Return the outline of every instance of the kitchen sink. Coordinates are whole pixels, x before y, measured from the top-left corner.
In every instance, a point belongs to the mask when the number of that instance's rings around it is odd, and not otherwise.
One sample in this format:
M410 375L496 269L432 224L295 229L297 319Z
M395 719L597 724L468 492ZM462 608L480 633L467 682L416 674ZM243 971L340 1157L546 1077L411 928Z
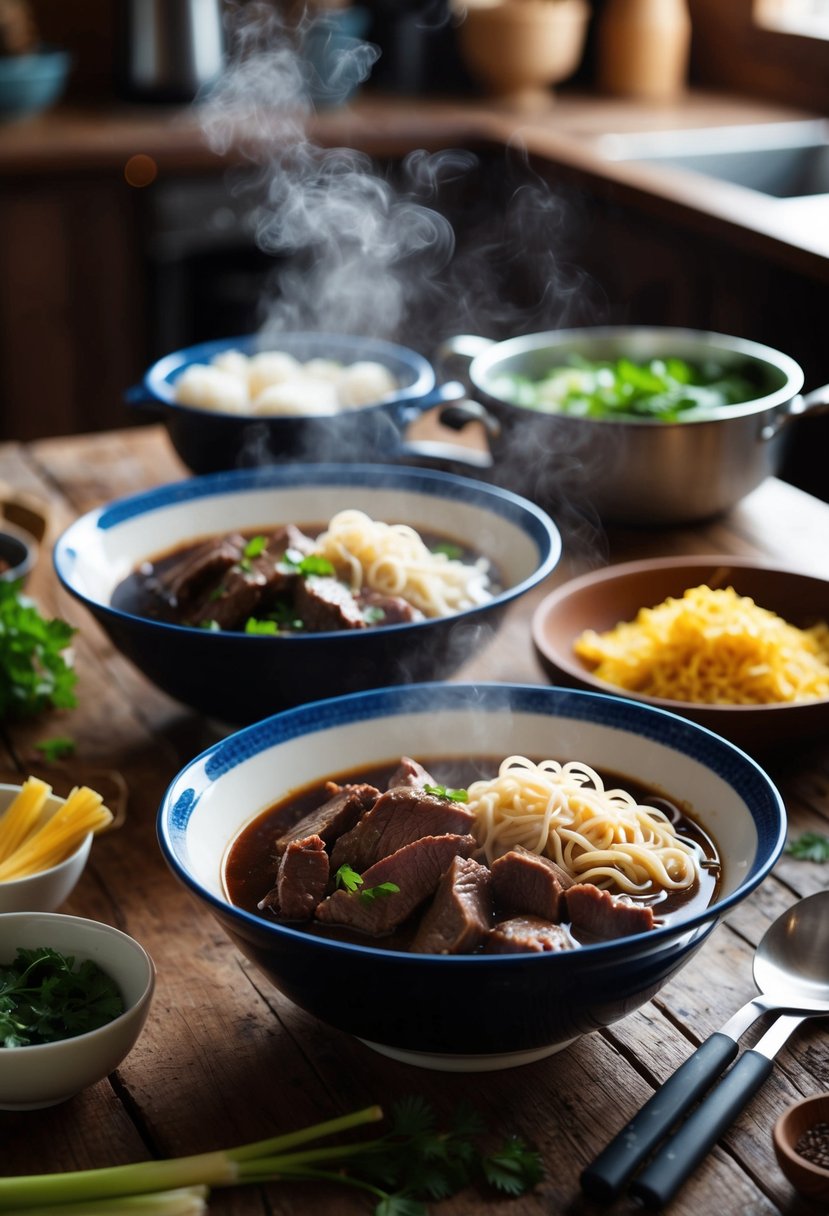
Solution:
M772 197L791 198L829 194L829 122L822 120L802 121L687 130L668 130L643 134L605 135L599 142L599 152L609 160L640 162L685 170L741 186Z

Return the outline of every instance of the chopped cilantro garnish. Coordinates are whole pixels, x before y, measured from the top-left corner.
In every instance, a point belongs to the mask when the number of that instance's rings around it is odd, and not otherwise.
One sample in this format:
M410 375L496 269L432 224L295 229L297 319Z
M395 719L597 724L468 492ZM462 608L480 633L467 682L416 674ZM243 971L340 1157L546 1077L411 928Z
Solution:
M440 542L432 547L431 552L437 555L441 554L452 560L461 560L463 556L463 551L461 547L450 542Z
M467 790L463 789L454 789L441 785L424 784L423 788L426 793L455 802L468 802L469 799Z
M287 549L282 559L282 563L294 571L304 576L313 575L333 575L335 571L334 567L330 561L322 556L313 554L303 555L298 550Z
M370 624L378 624L386 619L386 613L384 609L375 605L366 608L363 612L363 617L366 622Z
M343 864L335 873L335 887L351 893L359 893L359 898L369 903L379 897L399 892L399 887L391 882L385 882L370 888L364 888L364 878L348 864Z
M123 1012L124 1006L120 991L109 975L92 960L85 960L76 965L75 957L63 955L48 947L33 949L18 948L14 962L0 968L0 1041L7 1048L52 1042L76 1036L108 1023Z
M245 546L244 551L244 557L251 559L260 556L265 549L267 544L267 538L263 535L257 535L249 540Z
M69 755L73 754L76 748L76 742L70 737L55 737L37 742L35 746L43 755L45 760L50 763Z
M253 634L267 636L276 636L279 632L279 627L276 621L266 619L262 620L251 617L247 619L244 629L245 634Z
M199 622L199 628L211 632L221 632L221 627L216 619L210 619Z

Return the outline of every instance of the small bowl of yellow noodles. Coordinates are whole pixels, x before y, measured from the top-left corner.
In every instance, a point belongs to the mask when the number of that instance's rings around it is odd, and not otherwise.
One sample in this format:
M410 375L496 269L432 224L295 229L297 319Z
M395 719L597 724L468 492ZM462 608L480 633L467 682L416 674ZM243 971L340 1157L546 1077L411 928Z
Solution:
M797 741L806 743L829 730L829 582L821 578L736 557L712 555L639 561L609 566L569 581L543 600L533 616L532 633L536 653L547 674L558 684L595 690L670 709L755 752Z

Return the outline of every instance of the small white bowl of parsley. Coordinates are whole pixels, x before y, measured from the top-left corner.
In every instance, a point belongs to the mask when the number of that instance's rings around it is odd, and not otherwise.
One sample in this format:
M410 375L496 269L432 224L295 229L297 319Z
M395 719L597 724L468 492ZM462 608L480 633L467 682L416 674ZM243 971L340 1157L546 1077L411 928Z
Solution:
M59 1104L111 1074L134 1047L146 1020L154 991L155 969L150 956L136 940L115 928L101 922L55 913L9 913L0 915L0 1110L34 1109Z

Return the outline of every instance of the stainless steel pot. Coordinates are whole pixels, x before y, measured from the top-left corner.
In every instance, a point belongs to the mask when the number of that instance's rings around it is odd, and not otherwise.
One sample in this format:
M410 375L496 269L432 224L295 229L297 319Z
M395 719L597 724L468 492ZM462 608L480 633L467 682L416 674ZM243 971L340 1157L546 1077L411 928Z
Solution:
M451 338L440 348L441 359L463 360L471 400L445 408L440 415L442 423L458 430L473 422L483 422L492 459L491 478L553 510L563 504L595 513L604 520L635 525L671 525L709 518L725 511L780 469L791 422L801 415L829 410L829 384L802 396L804 373L792 357L752 341L710 332L685 329L637 326L574 329L531 334L499 342L467 335ZM614 360L623 356L636 360L673 356L697 363L714 357L725 367L752 365L763 395L741 404L721 407L704 419L669 423L649 419L601 420L546 413L516 405L498 396L492 386L505 372L537 379L574 353L591 360Z

